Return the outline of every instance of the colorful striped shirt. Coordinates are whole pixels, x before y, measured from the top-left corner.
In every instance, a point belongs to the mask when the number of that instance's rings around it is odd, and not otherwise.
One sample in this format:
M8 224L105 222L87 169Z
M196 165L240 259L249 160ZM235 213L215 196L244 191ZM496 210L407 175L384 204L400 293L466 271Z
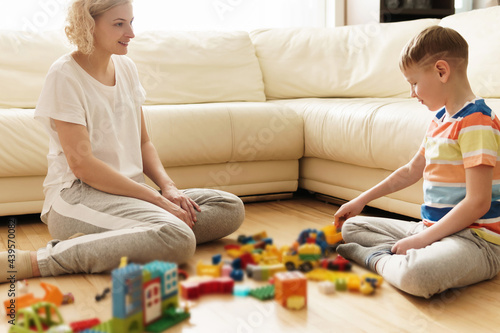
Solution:
M426 164L424 171L424 203L421 208L422 218L425 224L429 226L437 222L465 198L466 191L465 178L465 169L481 165L488 165L494 167L491 208L487 213L470 226L480 237L500 245L500 121L493 112L485 103L483 99L476 99L466 105L459 111L451 117L446 117L446 112L444 108L437 112L436 117L432 120L421 148L419 152L425 156Z

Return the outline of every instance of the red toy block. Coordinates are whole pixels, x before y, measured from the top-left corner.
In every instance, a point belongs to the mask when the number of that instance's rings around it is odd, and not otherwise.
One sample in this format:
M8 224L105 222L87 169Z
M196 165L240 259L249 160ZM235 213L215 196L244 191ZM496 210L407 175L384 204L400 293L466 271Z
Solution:
M218 294L225 293L232 294L234 287L234 280L230 278L226 277L217 278L208 280L194 281L184 281L180 283L182 290L181 294L183 298L189 300L196 299L203 295L218 293Z
M253 258L251 254L249 253L245 253L240 256L241 262L241 267L243 270L246 269L247 264L251 264L256 265L256 263Z
M181 294L184 299L189 300L195 299L199 298L200 294L200 292L199 283L197 282L184 281L180 283L181 287Z
M235 249L238 250L241 248L241 245L237 244L227 244L229 245L225 245L224 248L226 251L229 250Z
M285 307L287 307L288 299L293 296L304 297L303 306L306 307L307 305L307 280L305 276L301 272L297 271L290 271L288 272L279 272L274 275L275 295L275 300L280 304Z
M93 327L100 324L100 320L97 318L93 318L93 319L78 321L70 323L69 325L73 331L74 332L79 332Z

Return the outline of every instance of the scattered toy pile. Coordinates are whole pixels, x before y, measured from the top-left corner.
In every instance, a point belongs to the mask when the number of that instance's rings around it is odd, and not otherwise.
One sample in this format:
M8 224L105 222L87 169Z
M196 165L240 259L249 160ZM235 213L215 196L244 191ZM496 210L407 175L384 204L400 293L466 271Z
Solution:
M84 332L88 333L119 332L137 333L148 332L160 332L190 317L189 308L179 308L179 295L187 301L197 299L204 295L213 294L227 294L240 297L251 296L263 301L273 299L285 308L299 310L307 307L307 280L316 281L320 292L324 294L330 294L336 291L358 291L365 295L373 294L383 281L381 277L372 273L360 275L351 272L352 263L338 255L333 258L328 258L342 240L342 235L331 225L320 230L310 229L303 230L291 245L277 248L265 232L249 236L238 236L238 243L225 246L225 251L230 260L223 260L221 254L214 255L210 264L198 262L196 266L196 277L190 277L173 263L155 261L142 266L134 263L129 263L123 257L120 266L112 272L112 288L107 288L100 294L96 295L95 300L99 301L112 294L113 318L103 324L96 318L71 323L64 325L57 306L74 302L74 297L70 294L63 295L56 286L41 282L46 293L43 299L35 298L32 293L27 293L27 283L19 284L19 289L24 290L25 295L5 301L4 306L8 315L15 316L15 324L10 328L9 333L24 332L29 328L39 332L55 331L60 332ZM267 284L253 288L242 284L234 284L244 280L245 276L256 281L267 281Z

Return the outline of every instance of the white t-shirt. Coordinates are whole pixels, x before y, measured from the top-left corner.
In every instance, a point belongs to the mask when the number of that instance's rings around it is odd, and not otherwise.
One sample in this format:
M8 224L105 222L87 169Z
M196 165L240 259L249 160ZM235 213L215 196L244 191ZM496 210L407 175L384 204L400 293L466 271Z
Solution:
M61 190L70 186L76 178L68 164L52 119L78 124L86 126L89 134L93 155L107 164L123 175L138 182L144 182L141 148L141 107L145 99L145 93L140 83L136 67L132 60L125 56L112 55L112 59L115 69L115 86L106 86L95 79L84 70L69 53L57 60L51 67L47 75L35 112L35 118L43 124L49 133L48 172L44 182L44 188L45 200L42 215L48 212L53 202Z

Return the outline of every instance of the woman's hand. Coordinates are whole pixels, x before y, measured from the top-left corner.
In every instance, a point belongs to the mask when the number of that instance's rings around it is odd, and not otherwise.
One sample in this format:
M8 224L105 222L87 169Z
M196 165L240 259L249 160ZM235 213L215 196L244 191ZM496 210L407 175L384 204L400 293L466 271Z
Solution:
M199 205L185 194L177 189L174 185L170 185L164 188L163 188L161 192L163 197L167 199L171 203L172 203L177 207L172 207L167 210L180 218L188 224L192 228L197 220L196 213L201 211Z

